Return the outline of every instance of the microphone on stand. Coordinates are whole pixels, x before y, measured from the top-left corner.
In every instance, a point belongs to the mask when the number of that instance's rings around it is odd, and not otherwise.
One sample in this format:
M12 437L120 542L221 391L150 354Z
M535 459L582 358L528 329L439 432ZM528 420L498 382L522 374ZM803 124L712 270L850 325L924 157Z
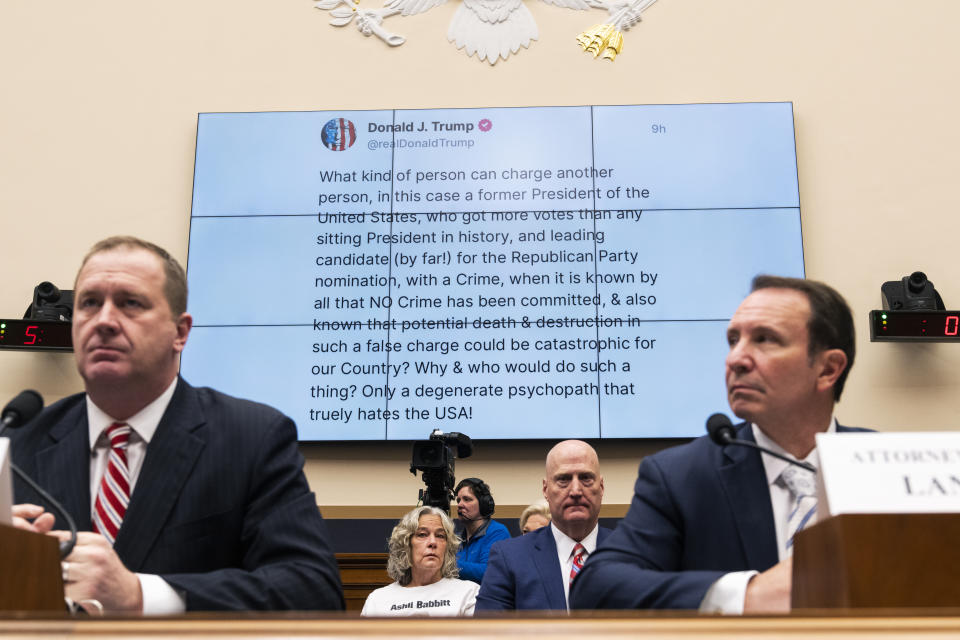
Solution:
M817 469L808 463L796 460L750 441L741 440L736 437L736 432L729 418L724 413L715 413L706 420L706 430L712 441L721 446L732 445L743 446L761 451L782 460L816 474Z
M0 436L7 429L18 429L34 418L43 408L43 398L38 392L31 390L24 390L10 401L3 409L0 419ZM69 555L77 542L77 527L72 517L60 503L37 484L11 461L10 467L13 472L17 476L64 518L70 532L70 540L60 542L60 554L62 559Z

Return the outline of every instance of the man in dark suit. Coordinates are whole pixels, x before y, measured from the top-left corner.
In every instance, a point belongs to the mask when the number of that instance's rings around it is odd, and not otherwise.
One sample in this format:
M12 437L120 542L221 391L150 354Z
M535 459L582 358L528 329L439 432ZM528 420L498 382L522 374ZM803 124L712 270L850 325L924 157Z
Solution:
M571 604L576 608L676 608L728 613L788 611L790 602L792 534L815 519L815 499L790 493L781 477L792 465L744 447L715 445L707 436L643 459L629 512L608 541L594 554L576 582ZM734 413L748 422L737 426L737 437L760 444L816 466L815 435L820 432L851 430L837 425L832 413L854 359L855 343L852 315L844 299L826 284L798 279L760 276L754 280L752 293L740 305L727 327L729 351L726 361L727 398Z
M599 471L598 456L592 447L582 441L570 440L559 443L547 454L543 493L550 507L552 523L533 532L493 544L488 564L477 598L476 610L549 609L567 610L569 583L579 571L588 555L611 533L597 524L604 490L603 478Z
M52 405L18 433L12 444L13 460L65 505L81 529L77 544L63 564L66 595L91 610L168 613L186 610L245 609L342 609L343 599L337 568L315 500L304 478L293 421L269 407L190 385L178 377L179 359L193 322L186 310L186 278L181 266L160 247L132 237L116 237L97 243L85 259L76 280L72 333L76 362L87 391ZM15 524L43 533L65 524L31 503L40 500L24 485L16 485ZM52 534L66 540L68 533L54 530Z

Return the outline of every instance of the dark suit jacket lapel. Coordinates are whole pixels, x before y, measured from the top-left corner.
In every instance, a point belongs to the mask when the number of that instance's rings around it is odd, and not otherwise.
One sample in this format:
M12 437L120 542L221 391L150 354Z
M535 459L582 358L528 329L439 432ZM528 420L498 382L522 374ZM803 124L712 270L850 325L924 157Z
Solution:
M79 530L88 532L91 528L90 476L90 446L88 432L88 424L85 401L81 401L57 424L48 432L48 446L38 449L35 457L37 482L62 504L73 517ZM58 517L56 527L66 529L66 523Z
M133 492L124 521L119 531L114 547L129 570L136 571L143 563L175 504L205 444L200 427L205 421L194 389L181 379L168 407L150 443Z
M537 535L533 560L546 594L548 607L554 609L566 609L567 605L563 587L562 576L555 540L550 526L547 525L534 534L526 535Z
M765 471L759 452L746 447L726 445L722 450L719 477L736 525L748 567L767 568L777 563L779 559L773 513ZM737 438L754 443L752 431L748 424L738 429Z

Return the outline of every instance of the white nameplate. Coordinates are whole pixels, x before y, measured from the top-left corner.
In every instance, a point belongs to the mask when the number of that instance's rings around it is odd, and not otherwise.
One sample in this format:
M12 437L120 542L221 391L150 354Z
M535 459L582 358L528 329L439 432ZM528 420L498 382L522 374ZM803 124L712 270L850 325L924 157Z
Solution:
M10 447L8 438L0 438L0 524L12 525L12 502L13 498L10 465Z
M947 513L960 512L960 433L946 432L818 434L816 438L820 464L818 476L819 520L831 515L850 513Z

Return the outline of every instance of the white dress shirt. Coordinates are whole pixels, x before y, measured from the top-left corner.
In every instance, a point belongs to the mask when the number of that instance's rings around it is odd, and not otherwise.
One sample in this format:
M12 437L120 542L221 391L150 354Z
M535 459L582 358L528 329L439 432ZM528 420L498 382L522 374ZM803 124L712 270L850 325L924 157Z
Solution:
M743 614L745 596L749 581L759 571L740 571L726 574L711 585L701 603L699 611L705 613L719 613L737 615ZM765 472L773 513L779 560L784 561L791 554L785 551L786 528L793 500L789 490L776 483L781 473L790 463L761 452L761 457ZM795 460L797 459L783 449L755 424L750 425L757 444ZM803 461L819 469L819 457L816 447ZM827 433L836 432L836 418L832 417ZM815 513L808 526L817 522Z
M132 496L150 442L172 398L177 382L176 377L166 390L156 399L139 412L127 420L119 421L111 417L94 404L89 395L86 396L86 403L91 451L90 466L90 481L91 509L93 509L98 491L109 460L110 443L104 431L115 422L122 422L130 426L131 431L126 451L130 482L130 495ZM137 573L143 596L143 614L148 615L159 615L185 612L185 597L157 575Z
M573 564L573 551L577 542L558 529L552 521L550 527L555 540L564 588L564 592L568 611L569 607L570 574ZM586 550L584 561L596 550L599 524L588 534L580 542Z

